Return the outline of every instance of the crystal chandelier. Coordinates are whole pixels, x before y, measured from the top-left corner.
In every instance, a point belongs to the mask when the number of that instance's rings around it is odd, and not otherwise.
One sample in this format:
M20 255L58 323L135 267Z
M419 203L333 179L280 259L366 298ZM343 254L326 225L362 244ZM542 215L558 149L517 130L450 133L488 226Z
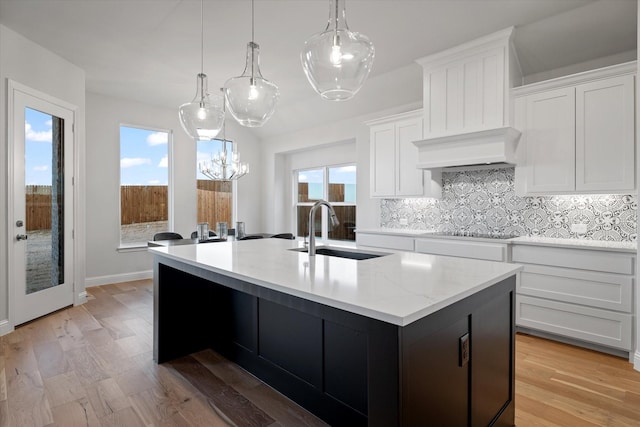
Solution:
M310 37L306 42L300 55L303 69L312 87L323 99L338 101L348 100L354 96L363 85L368 76L372 66L375 54L374 46L367 36L359 33L350 31L347 25L345 4L343 0L331 0L329 19L325 30Z
M274 113L279 96L279 90L277 85L263 78L259 66L259 45L254 42L254 1L252 0L252 39L247 45L246 65L243 74L237 77L231 78L225 83L225 96L231 115L242 125L248 127L258 127L264 125Z
M185 132L193 139L203 141L214 139L218 134L223 126L224 116L223 107L224 99L220 96L214 96L211 101L207 85L207 77L203 70L204 21L203 0L201 0L201 71L197 76L197 89L195 97L191 102L183 104L179 108L179 114L180 122Z
M238 179L249 173L249 164L241 162L239 153L237 153L236 144L229 140L223 139L220 140L223 146L221 151L212 156L210 160L199 163L199 170L203 175L212 180L225 181L230 181Z
M249 164L240 161L240 155L237 151L237 144L225 138L225 126L223 122L221 131L222 139L217 139L222 145L222 149L216 154L212 154L211 159L207 161L199 162L198 166L200 173L212 180L227 181L236 180L249 173ZM224 105L223 107L223 115L224 113Z

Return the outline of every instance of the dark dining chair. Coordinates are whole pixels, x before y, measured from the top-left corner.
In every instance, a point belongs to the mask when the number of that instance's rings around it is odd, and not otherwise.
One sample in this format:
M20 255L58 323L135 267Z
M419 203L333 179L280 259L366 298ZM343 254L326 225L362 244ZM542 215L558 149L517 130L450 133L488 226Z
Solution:
M278 234L272 235L271 238L276 238L283 239L294 240L295 238L295 236L291 233L280 233Z
M244 237L236 239L239 240L248 240L261 239L264 237L260 235L247 235Z
M154 241L165 240L179 240L184 238L178 233L174 232L159 232L154 235L153 238Z
M214 231L210 230L208 232L209 237L217 237L217 235ZM196 239L198 238L197 231L195 231L191 233L191 239Z

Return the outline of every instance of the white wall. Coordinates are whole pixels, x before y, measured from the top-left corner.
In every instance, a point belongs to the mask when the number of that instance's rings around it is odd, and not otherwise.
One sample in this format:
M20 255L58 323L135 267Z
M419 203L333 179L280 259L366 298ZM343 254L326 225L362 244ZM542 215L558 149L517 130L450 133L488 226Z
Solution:
M151 257L144 248L119 252L119 172L119 128L121 124L171 130L173 135L172 170L174 189L173 196L173 230L187 237L195 230L197 221L196 156L196 143L188 138L180 126L176 109L153 106L94 93L87 93L87 188L87 286L137 279L141 277L150 277ZM241 220L257 222L259 217L258 208L261 201L259 171L259 145L251 135L229 120L225 136L236 141L243 160L250 163L251 173L239 180L237 205Z
M11 79L26 86L64 101L77 107L76 124L76 134L78 170L76 172L76 192L82 197L85 189L84 170L85 122L85 76L84 71L11 30L0 24L0 130L2 128L0 150L0 163L3 173L0 174L0 186L3 195L0 199L0 235L0 336L13 328L8 319L8 272L7 260L9 244L13 244L10 238L14 233L14 226L8 223L7 211L9 190L7 186L7 149L9 142L7 138L7 80ZM85 274L84 255L84 196L75 204L79 222L75 230L75 243L78 255L74 273L75 292L75 301L78 302L79 295L83 294Z
M356 217L357 227L368 228L379 226L379 200L370 198L369 184L369 129L363 122L373 119L412 110L422 107L420 103L402 106L363 116L330 123L326 125L266 139L262 141L263 168L262 173L264 197L262 208L264 215L263 229L268 232L278 232L291 229L290 208L291 204L289 179L289 174L281 172L287 169L287 153L332 144L339 157L341 143L351 144L355 141L357 173L357 212Z

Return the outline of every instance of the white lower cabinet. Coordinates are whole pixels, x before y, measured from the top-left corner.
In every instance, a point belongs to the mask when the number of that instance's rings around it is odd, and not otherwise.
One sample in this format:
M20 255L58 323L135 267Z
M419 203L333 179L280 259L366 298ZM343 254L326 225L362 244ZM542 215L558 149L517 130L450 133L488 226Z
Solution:
M389 235L372 233L356 232L357 240L357 246L362 247L364 246L369 247L387 249L406 251L414 251L414 237L410 236Z
M415 251L421 253L469 258L503 262L508 260L508 247L506 243L483 242L472 242L468 240L456 239L430 238L420 238L415 240Z
M635 255L627 252L524 245L514 244L512 248L512 261L525 265L517 285L516 304L516 325L594 344L626 351L632 350L633 296Z
M409 236L363 232L357 234L358 246L408 251L438 255L461 257L522 264L523 268L516 285L516 325L533 333L537 331L547 335L566 338L600 349L610 348L616 353L633 351L633 335L635 271L635 253L593 248L571 248L555 246L450 238L430 238L423 235Z

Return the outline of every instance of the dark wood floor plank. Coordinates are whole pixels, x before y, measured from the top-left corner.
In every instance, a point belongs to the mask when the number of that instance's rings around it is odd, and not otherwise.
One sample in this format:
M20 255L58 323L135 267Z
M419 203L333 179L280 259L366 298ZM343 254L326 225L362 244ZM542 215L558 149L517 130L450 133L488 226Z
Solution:
M52 409L54 420L57 426L75 426L100 427L101 424L93 410L87 399L83 398L78 400L72 401L56 407Z
M13 375L9 376L7 385L8 393L7 403L13 409L9 414L9 426L43 426L53 423L53 418L50 407L47 400L43 383L37 371L20 371Z
M132 369L132 370L124 372L114 378L125 395L129 395L139 393L148 390L152 390L157 384L155 380L151 378L143 371L139 369Z
M115 345L115 341L107 329L103 328L98 322L98 328L93 329L89 330L85 330L83 333L88 344L94 347L107 346Z
M7 388L6 379L5 360L3 355L0 355L0 402L8 400L7 399Z
M76 373L81 382L85 385L94 384L110 377L104 370L100 362L95 353L94 349L90 345L82 348L74 349L65 352L65 356Z
M48 378L68 372L70 367L60 343L57 341L49 341L34 343L33 347L41 377L44 378Z
M105 417L100 419L101 427L119 427L123 426L130 427L145 427L145 424L143 422L133 409L132 407L128 407L112 413Z
M130 403L127 398L119 387L115 380L108 378L85 386L88 399L99 420L113 414L115 412L131 407Z
M32 343L36 344L37 343L57 340L57 336L51 326L49 316L40 318L26 324L20 327L20 331L28 335Z
M211 403L236 424L243 426L254 426L258 427L271 425L275 421L263 411L255 406L247 399L221 380L194 358L189 356L170 361L169 364L211 401Z
M283 425L306 426L328 426L323 422L303 408L297 405L281 394L263 383L258 379L233 363L211 350L206 350L193 354L192 356L223 381L247 398L255 405L260 408L271 417Z
M106 316L99 319L100 324L109 332L114 340L118 340L122 338L130 337L135 336L135 333L123 322L130 317L121 318L118 316Z
M132 357L143 354L148 354L152 349L152 344L150 344L143 339L139 339L136 335L116 340L116 344L122 351L127 357Z
M0 427L10 427L9 424L9 412L8 403L6 400L2 400L1 402L0 400Z
M54 377L46 378L43 380L47 397L51 407L56 407L81 399L86 398L87 394L85 389L78 378L75 372L71 371Z
M69 308L69 315L78 328L84 333L91 330L98 329L102 327L100 324L88 311L85 304Z

